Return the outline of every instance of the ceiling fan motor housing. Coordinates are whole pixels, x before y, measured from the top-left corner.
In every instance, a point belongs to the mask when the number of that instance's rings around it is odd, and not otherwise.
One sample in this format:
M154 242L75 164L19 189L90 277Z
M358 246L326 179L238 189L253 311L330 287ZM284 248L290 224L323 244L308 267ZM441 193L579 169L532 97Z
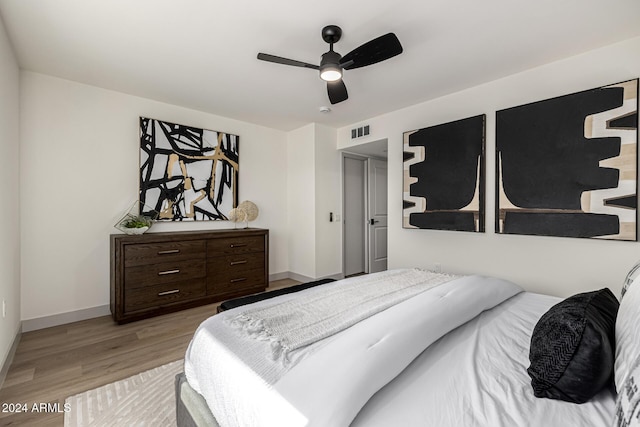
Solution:
M320 71L322 71L324 65L332 65L340 67L340 60L342 57L339 53L332 51L328 51L322 55L322 57L320 65Z
M339 79L342 74L342 68L339 62L341 58L341 55L331 50L323 54L319 69L320 75L323 80L333 81ZM327 75L331 76L333 77L327 77Z

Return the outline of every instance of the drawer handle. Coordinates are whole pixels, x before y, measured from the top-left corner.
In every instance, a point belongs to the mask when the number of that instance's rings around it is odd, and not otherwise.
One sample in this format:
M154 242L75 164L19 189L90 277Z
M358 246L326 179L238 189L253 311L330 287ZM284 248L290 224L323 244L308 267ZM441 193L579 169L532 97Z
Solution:
M179 269L176 269L172 270L158 272L159 277L160 276L165 275L176 274L180 272L180 270Z
M171 250L166 250L158 251L158 255L171 254L178 253L181 251L178 249L175 249Z
M158 293L158 296L165 296L167 295L179 293L181 291L178 289L173 289L175 290L171 290L163 292Z
M231 248L242 247L247 246L247 244L231 244L230 246Z
M238 278L236 279L231 279L230 282L233 283L239 282L247 280L246 278Z
M234 261L230 262L230 266L232 266L241 264L245 264L249 261L245 260L240 260L242 261Z

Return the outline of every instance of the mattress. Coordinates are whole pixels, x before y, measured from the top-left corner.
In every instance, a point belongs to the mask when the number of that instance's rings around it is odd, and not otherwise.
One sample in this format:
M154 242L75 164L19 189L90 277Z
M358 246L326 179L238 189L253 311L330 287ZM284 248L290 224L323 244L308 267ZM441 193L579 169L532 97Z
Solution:
M194 368L195 361L190 359L191 345L184 364L190 385L205 396L220 425L277 425L273 420L262 422L259 416L238 421L245 411L254 411L256 406L283 408L282 404L293 406L291 425L317 425L317 414L334 411L352 411L353 415L334 419L347 420L325 425L380 426L398 425L409 426L482 426L489 427L512 426L608 426L613 417L614 393L606 389L590 402L580 405L534 397L527 374L529 343L532 330L539 317L560 299L548 296L522 292L513 285L503 284L509 291L498 300L498 305L484 311L483 300L468 297L453 301L455 305L480 306L470 320L459 321L457 316L437 306L428 311L443 311L419 329L406 319L389 331L380 332L396 317L423 304L415 297L410 301L388 310L325 341L322 345L329 348L344 346L346 341L370 340L372 346L388 345L379 369L387 378L371 377L371 391L360 404L346 393L344 399L350 407L337 410L323 398L323 390L330 387L340 394L348 390L351 371L333 372L349 360L335 358L337 353L325 350L305 364L312 367L300 378L283 382L285 386L274 387L273 381L255 375L241 351L231 351L224 340L233 340L232 336L214 336L209 332L201 332L215 347L205 349L206 354L193 358L213 365L212 371ZM403 331L418 339L435 331L451 331L435 337L428 347L408 357L400 346L395 347L394 335L402 335ZM478 286L490 287L496 284L488 279L476 281ZM443 300L453 292L445 286L440 292ZM353 364L353 376L362 375L360 367ZM231 394L216 394L220 388L231 388ZM309 395L300 401L296 389ZM295 298L291 294L277 298ZM404 358L407 363L397 365ZM362 364L371 363L363 358ZM386 365L396 366L395 371Z

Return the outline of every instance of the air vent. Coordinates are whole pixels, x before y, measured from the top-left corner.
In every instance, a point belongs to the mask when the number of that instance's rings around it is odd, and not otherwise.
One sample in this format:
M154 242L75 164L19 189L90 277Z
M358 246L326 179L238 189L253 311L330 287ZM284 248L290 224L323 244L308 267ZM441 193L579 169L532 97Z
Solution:
M367 125L366 126L355 128L351 130L351 139L355 139L361 137L369 135L370 131L370 127L371 126Z

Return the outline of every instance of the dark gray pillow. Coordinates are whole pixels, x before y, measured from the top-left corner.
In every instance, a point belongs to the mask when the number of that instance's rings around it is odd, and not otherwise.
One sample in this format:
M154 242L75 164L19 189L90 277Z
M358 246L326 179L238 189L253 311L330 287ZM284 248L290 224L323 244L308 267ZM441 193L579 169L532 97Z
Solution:
M607 288L596 291L578 294L568 298L550 308L540 319L536 325L532 334L529 359L531 364L528 371L535 396L562 400L577 403L583 403L589 400L611 381L614 363L615 337L615 324L619 303L611 291Z

